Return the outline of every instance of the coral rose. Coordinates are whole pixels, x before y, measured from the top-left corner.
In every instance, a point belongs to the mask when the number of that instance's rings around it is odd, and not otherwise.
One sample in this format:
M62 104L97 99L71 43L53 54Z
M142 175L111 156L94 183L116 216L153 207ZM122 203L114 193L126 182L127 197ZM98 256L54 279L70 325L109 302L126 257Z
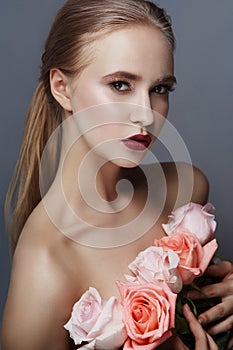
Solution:
M203 246L207 241L209 241L213 238L213 234L216 228L216 224L215 217L212 213L216 210L211 203L208 203L204 206L194 203L190 203L179 208L172 212L169 216L169 220L168 224L162 224L163 228L167 235L179 232L189 232L195 234Z
M179 264L177 268L184 284L189 284L197 277L201 276L204 272L208 266L218 246L215 238L202 247L202 246L195 234L181 232L170 235L172 236L167 236L155 241L155 247L162 247L164 251L173 250L178 256L180 260Z
M124 350L137 349L147 350L154 349L166 340L172 335L171 329L174 328L175 322L175 313L176 299L177 295L172 292L166 283L162 282L142 284L138 282L116 282L121 293L123 309L123 319L127 331L128 337L124 345Z

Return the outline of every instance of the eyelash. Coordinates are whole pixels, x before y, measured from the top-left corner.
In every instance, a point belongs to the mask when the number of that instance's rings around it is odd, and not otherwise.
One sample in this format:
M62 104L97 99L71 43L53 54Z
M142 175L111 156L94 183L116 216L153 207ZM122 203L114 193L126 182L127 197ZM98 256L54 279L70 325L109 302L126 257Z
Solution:
M161 95L165 95L167 93L171 92L175 90L175 86L166 84L160 84L162 85L158 85L154 87L151 91L153 94L153 92L158 94ZM163 92L159 92L155 90L159 88L161 89L165 89L165 91Z
M131 85L129 82L121 80L117 80L110 83L110 85L112 88L120 93L127 93L130 89L131 91ZM151 89L150 92L155 93L160 95L164 95L167 93L171 92L175 90L175 86L174 85L164 84L160 84L162 85L158 85ZM128 86L127 87L127 89L121 90L120 91L119 84ZM158 88L160 89L164 89L166 90L162 92L156 91ZM118 84L118 89L117 87Z
M114 81L110 83L111 87L115 90L116 90L121 93L124 93L130 90L130 83L125 81L119 80L115 81ZM127 87L128 88L124 90L120 90L118 87L117 89L117 85L120 85L118 84L126 85Z

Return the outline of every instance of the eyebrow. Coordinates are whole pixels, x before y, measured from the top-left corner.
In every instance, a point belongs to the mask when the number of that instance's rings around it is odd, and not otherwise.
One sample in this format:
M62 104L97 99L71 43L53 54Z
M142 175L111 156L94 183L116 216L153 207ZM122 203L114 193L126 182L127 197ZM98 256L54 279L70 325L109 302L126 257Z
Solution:
M104 76L102 79L104 80L109 78L126 79L132 80L134 81L138 81L142 80L142 77L139 75L124 71L118 71ZM162 77L158 79L157 79L155 83L167 83L176 84L177 82L177 81L174 75L167 75L169 76Z
M110 78L123 78L131 80L138 81L142 79L142 77L138 75L128 72L124 71L118 71L113 73L112 73L104 76L103 79Z
M159 79L158 80L159 83L169 83L176 84L177 82L177 81L174 75L168 75L170 76L166 76Z

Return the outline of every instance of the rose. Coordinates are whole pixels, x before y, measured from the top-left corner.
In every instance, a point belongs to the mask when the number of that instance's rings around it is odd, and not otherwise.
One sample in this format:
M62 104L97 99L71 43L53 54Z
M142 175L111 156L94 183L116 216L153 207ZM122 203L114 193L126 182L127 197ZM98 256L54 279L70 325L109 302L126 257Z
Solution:
M213 234L215 230L216 226L215 216L213 214L214 210L215 210L211 203L208 203L204 206L194 203L190 203L177 209L170 214L168 224L164 224L162 225L167 235L170 235L177 232L189 232L195 234L198 238L202 245L209 241L213 238Z
M84 293L76 304L75 302L70 319L64 327L69 331L71 337L74 341L76 345L85 342L89 343L82 348L86 349L103 349L101 350L118 349L122 345L127 337L122 318L122 313L121 306L117 301L115 297L111 297L108 301L102 301L102 300L98 292L95 288L90 287L88 291Z
M82 341L86 341L89 333L95 324L99 316L102 311L102 303L101 298L99 294L96 289L90 287L88 291L83 294L78 302L74 304L70 320L68 322L64 327L69 330L71 338L74 340L75 344L81 344Z
M215 238L202 247L202 246L195 234L189 233L179 232L181 233L175 233L170 236L167 236L155 241L155 247L162 247L164 251L173 250L178 256L180 260L179 264L177 268L184 284L190 284L195 278L200 276L204 273L218 246Z
M172 335L171 329L174 328L175 322L175 313L176 299L177 295L172 292L165 282L141 284L137 281L135 282L117 282L117 284L121 294L123 310L123 319L127 331L128 337L124 345L124 350L135 349L149 350L154 349L162 343Z
M160 247L150 247L145 250L139 253L135 260L128 266L129 270L137 277L133 278L130 276L126 276L128 281L132 281L137 279L141 283L148 283L153 282L156 280L164 281L167 283L174 293L179 293L182 288L182 281L176 268L179 263L179 258L177 254L171 250L169 250L166 252Z

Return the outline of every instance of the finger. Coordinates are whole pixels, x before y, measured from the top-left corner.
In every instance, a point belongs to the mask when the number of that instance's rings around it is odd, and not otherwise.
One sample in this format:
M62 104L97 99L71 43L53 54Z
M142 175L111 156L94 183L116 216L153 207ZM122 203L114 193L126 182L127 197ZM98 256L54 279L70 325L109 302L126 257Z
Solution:
M207 325L207 324L221 319L228 316L228 315L232 314L232 305L231 301L226 301L218 304L201 314L199 315L198 320L202 325Z
M222 278L229 274L232 274L233 272L233 264L229 261L222 261L222 262L218 264L214 264L208 267L206 271L207 274L214 277L218 277Z
M203 293L196 290L192 290L188 292L187 295L190 299L194 300L201 299L206 299L208 298L207 295L206 295Z
M233 284L231 279L221 282L217 283L208 285L203 287L200 292L196 291L197 290L192 290L187 293L188 297L189 297L194 300L197 299L201 299L217 297L225 297L231 295L233 295Z
M187 346L182 342L178 335L174 335L172 339L172 346L173 350L189 350Z
M232 350L233 346L233 334L230 340L229 339L227 346L226 345L226 350Z
M227 318L213 326L208 328L208 332L211 336L216 335L221 333L225 333L231 330L232 330L233 326L233 315L232 315Z
M208 343L207 339L206 334L202 327L192 312L187 304L186 303L183 307L183 313L187 321L188 321L189 327L194 336L196 340L196 346L198 345L199 347L204 349L207 345Z
M214 341L212 337L207 333L206 334L208 341L209 349L213 350L217 350L219 349L217 345Z
M187 304L186 303L183 307L183 312L189 324L189 327L195 338L195 350L203 349L214 350L218 350L218 346L217 345L214 341L211 336L207 334L197 320Z

